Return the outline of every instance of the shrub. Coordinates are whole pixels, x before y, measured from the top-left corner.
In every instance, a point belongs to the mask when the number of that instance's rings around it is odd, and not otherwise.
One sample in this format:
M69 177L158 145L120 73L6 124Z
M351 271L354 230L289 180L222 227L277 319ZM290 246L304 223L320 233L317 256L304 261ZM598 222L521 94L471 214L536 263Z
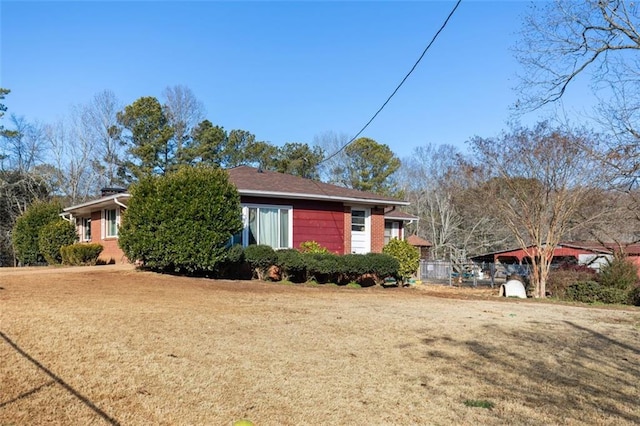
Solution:
M330 253L302 253L307 272L306 280L308 281L314 279L319 283L336 282L339 280L339 274L341 273L340 256Z
M638 306L640 306L640 286L636 286L630 291L628 295L628 299L627 303L631 305Z
M227 248L224 253L223 258L218 269L218 276L235 279L243 277L244 267L245 266L244 249L240 244L236 244ZM250 273L248 277L250 279Z
M175 172L162 176L146 176L131 187L131 197L119 231L119 243L127 257L133 261L141 261L147 268L160 271L196 273L217 272L224 259L231 236L242 229L240 199L236 187L228 181L228 173L218 168L201 166L197 167L181 167Z
M401 264L399 260L390 254L370 253L366 255L370 269L368 272L374 274L379 280L383 280L388 277L397 277L400 273L400 268Z
M270 267L276 265L278 258L276 252L269 245L250 245L244 249L244 256L246 261L248 262L258 279L263 280L267 277L268 271Z
M39 233L39 249L47 262L52 265L62 263L62 257L60 251L61 247L73 244L79 239L74 225L66 220L59 219L43 226Z
M586 303L593 303L599 301L600 297L600 291L601 289L600 284L594 281L581 281L576 283L569 285L566 290L566 299L568 300Z
M88 243L78 243L70 245L64 246L60 248L62 263L66 265L95 265L101 252L103 251L103 246L96 243L86 244Z
M398 239L392 239L383 249L383 253L393 256L399 262L398 277L401 281L405 280L416 274L419 267L419 253L416 247L410 245L407 241Z
M18 218L13 228L12 234L12 238L16 256L22 266L44 263L45 259L40 250L39 241L39 234L41 229L50 222L61 220L59 215L62 211L61 205L58 203L36 202L28 207L24 214Z
M304 281L305 277L306 266L302 254L298 251L294 249L284 249L276 252L277 258L276 264L280 269L282 279L295 282L299 282Z
M603 287L614 288L627 291L631 290L638 281L638 267L627 258L617 254L609 263L602 268L598 280Z
M314 241L305 241L300 244L300 252L305 253L318 253L323 254L330 253L328 249L320 245L318 242Z
M591 281L595 280L596 271L594 269L586 267L587 270L571 268L564 268L556 270L552 270L549 275L546 285L547 291L553 296L561 299L565 298L567 287L581 281Z

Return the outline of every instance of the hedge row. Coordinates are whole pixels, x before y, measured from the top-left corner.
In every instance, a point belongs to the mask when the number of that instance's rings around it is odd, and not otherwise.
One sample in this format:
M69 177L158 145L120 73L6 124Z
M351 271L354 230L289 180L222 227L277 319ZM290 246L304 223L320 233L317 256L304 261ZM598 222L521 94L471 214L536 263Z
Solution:
M221 276L229 278L246 278L247 267L253 277L260 279L280 279L295 282L315 281L319 283L326 283L347 284L353 282L357 282L362 285L370 285L382 282L386 277L398 278L399 262L390 255L377 253L338 255L332 253L312 252L303 252L293 249L287 249L275 251L269 246L263 245L252 245L245 248L236 245L228 249L226 259L220 271Z
M83 265L95 265L100 254L103 250L103 246L99 244L93 243L89 244L85 243L70 244L72 245L63 246L60 250L62 261L63 264L76 266Z

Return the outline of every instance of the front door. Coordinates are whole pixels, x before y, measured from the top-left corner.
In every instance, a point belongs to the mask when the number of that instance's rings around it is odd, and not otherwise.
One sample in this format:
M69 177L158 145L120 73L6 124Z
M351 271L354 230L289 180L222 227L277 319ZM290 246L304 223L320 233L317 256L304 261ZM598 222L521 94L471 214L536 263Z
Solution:
M369 253L371 249L370 228L370 209L366 208L352 208L351 213L351 247L352 253L361 254Z

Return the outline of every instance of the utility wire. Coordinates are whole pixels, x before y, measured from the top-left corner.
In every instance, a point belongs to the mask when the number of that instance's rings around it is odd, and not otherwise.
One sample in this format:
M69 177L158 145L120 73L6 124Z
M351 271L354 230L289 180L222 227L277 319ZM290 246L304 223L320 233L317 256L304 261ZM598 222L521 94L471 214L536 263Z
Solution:
M460 4L462 0L458 0L453 8L441 26L432 38L431 40L413 66L391 94L377 111L365 125L361 128L359 132L333 154L322 160L319 164L321 164L331 159L336 156L341 152L357 138L371 123L384 108L387 104L398 91L415 69L440 34L444 29Z

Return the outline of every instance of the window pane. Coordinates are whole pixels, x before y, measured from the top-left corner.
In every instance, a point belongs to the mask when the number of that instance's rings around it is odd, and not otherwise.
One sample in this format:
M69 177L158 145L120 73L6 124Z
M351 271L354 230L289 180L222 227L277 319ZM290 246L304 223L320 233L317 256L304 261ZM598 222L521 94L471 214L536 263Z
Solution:
M84 240L86 241L90 241L91 239L91 219L89 218L83 218L83 224L82 222L84 234Z
M114 209L110 209L112 210L106 210L105 214L106 226L106 231L107 237L112 237L117 235L116 211L115 209Z
M257 208L249 208L249 225L248 234L249 232L248 245L257 244L258 227L257 214Z
M352 231L356 231L360 232L365 231L365 212L361 210L353 210L351 215L352 221Z
M263 244L268 245L274 248L278 248L278 239L279 235L278 224L278 209L264 208L259 208L259 231L258 244Z
M289 241L289 213L287 209L280 209L280 244L278 248L285 248L290 246Z

